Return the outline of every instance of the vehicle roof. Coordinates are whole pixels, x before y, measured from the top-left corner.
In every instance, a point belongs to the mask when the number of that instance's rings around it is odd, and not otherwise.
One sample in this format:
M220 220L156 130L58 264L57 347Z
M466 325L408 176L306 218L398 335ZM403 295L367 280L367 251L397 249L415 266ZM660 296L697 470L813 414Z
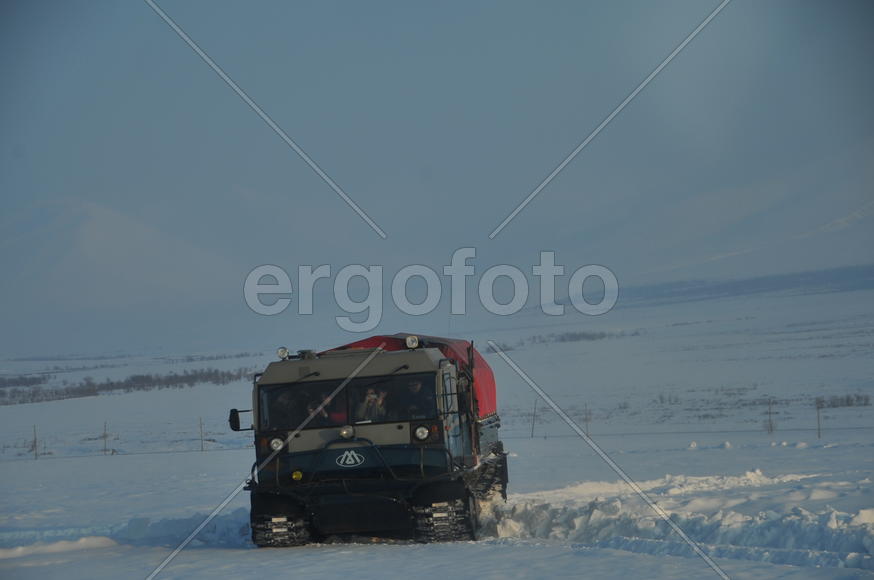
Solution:
M382 351L367 362L365 366L358 368L375 349L358 349L346 351L330 351L316 355L312 358L302 358L271 362L257 381L258 385L290 383L297 381L301 384L318 381L345 379L351 376L362 377L381 376L391 374L399 375L426 372L436 372L439 366L439 361L445 357L438 348L419 348L421 349L398 351ZM304 378L308 374L316 372L320 374ZM401 371L397 370L401 366L407 366Z
M424 349L435 348L440 350L444 357L456 360L460 368L472 373L474 392L476 398L479 417L485 417L497 411L496 385L493 371L484 358L473 346L468 340L422 335L415 335ZM388 351L409 351L406 345L406 339L411 333L398 333L394 335L377 335L338 347L324 352L345 352L364 349L382 348Z

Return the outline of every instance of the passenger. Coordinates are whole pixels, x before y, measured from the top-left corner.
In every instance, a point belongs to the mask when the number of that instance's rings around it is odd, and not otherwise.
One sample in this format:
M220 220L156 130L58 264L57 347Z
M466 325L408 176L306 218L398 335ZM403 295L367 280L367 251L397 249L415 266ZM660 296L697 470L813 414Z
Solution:
M330 400L330 393L324 393L322 397L329 420L332 425L342 425L347 423L347 412L343 403L343 397L337 396Z
M385 405L386 391L380 391L378 394L374 388L368 388L363 401L357 406L356 413L356 419L358 422L365 421L370 421L375 422L383 420L386 415Z
M329 422L329 416L325 407L319 402L314 400L307 404L307 417L313 416L310 422L310 426L326 426Z

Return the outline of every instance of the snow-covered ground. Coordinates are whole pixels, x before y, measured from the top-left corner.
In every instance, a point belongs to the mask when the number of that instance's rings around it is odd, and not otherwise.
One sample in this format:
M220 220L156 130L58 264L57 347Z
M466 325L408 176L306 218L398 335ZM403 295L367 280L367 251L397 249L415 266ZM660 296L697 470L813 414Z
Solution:
M618 309L599 319L512 317L464 333L483 345L490 338L513 348L506 353L581 424L586 421L596 442L733 578L853 578L874 576L874 441L874 406L824 407L821 438L817 438L815 399L872 394L874 383L872 291L800 295L777 294ZM99 578L146 577L193 528L247 476L253 458L247 434L228 433L225 422L228 407L248 407L249 384L227 384L0 407L0 485L0 575L4 578ZM245 493L237 497L160 575L169 578L281 575L381 577L445 574L467 577L703 577L716 575L592 450L540 402L533 418L535 395L496 355L488 355L499 381L503 433L510 456L511 493L507 504L490 506L480 541L445 545L360 542L257 551L249 542ZM193 367L264 365L268 357L197 363ZM3 361L5 372L39 371L35 361ZM27 450L36 424L42 455L35 461ZM169 372L182 363L148 362L149 372ZM548 336L571 331L594 333L562 342ZM103 421L108 422L110 456L103 456ZM203 417L207 452L200 453L199 419ZM88 370L97 380L121 369Z

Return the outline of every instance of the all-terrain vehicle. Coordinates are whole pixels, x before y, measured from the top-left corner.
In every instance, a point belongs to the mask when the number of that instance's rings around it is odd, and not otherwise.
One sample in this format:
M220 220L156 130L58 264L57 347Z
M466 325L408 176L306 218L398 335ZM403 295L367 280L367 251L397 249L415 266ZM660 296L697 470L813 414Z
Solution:
M291 356L286 348L279 348L280 361L270 363L263 373L255 374L251 411L230 410L230 429L241 431L240 413L252 411L256 459L247 488L251 493L251 526L253 542L259 546L292 546L344 534L413 538L425 542L475 539L480 502L507 495L507 457L498 435L500 422L496 412L495 376L486 362L469 341L404 334L388 336L375 336L323 352L301 351Z

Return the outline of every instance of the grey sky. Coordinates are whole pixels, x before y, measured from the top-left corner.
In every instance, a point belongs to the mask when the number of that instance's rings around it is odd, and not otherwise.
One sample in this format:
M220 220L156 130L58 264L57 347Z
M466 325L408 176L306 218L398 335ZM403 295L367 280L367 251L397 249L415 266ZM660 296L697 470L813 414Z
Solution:
M305 321L261 319L244 309L241 286L248 270L260 264L385 264L387 272L412 262L441 267L457 246L477 246L479 268L503 262L530 267L541 249L553 249L565 265L605 264L626 284L695 278L729 278L872 262L874 134L873 11L872 2L758 2L734 0L496 240L486 236L714 7L718 2L414 3L163 2L159 3L389 234L382 241L142 2L5 2L1 19L0 187L4 206L0 227L2 314L4 352L99 349L125 342L138 346L232 344L320 327L339 336L330 315Z

